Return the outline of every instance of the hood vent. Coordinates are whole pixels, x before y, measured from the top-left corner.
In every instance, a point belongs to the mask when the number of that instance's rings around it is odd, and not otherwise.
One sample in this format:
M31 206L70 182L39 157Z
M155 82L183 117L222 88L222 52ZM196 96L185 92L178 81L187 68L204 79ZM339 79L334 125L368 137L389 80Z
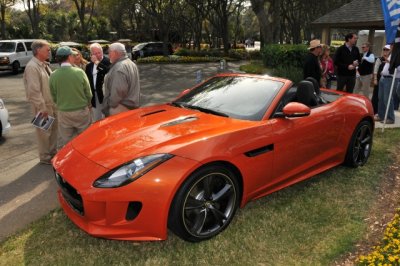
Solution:
M163 112L167 111L163 109L155 111L148 113L147 113L141 116L141 117L145 117L151 115L162 112Z
M186 117L180 118L176 120L169 122L165 124L161 125L161 127L165 127L172 126L180 124L189 122L193 121L198 120L198 117L188 116L190 117Z

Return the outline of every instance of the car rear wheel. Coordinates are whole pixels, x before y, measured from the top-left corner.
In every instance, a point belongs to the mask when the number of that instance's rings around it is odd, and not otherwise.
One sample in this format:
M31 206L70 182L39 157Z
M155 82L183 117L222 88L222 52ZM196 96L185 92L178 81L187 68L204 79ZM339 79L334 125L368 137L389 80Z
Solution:
M18 74L20 69L20 65L18 61L15 61L12 65L12 70L13 74Z
M356 128L353 134L349 144L345 160L345 165L352 167L356 167L364 165L367 161L371 153L373 136L372 131L372 127L371 122L367 121L362 121Z
M189 176L178 191L171 205L168 223L169 228L177 235L186 241L197 242L211 238L223 231L229 224L232 220L239 204L239 189L238 182L233 172L226 168L220 165L211 165L199 169Z

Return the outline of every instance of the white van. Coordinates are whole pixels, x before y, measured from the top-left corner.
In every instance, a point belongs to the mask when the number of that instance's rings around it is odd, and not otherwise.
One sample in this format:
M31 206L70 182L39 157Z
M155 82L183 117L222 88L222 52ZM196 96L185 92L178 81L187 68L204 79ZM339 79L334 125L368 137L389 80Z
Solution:
M20 69L25 67L29 61L33 56L32 50L31 49L31 45L34 40L32 39L20 39L16 40L0 40L0 70L12 70L14 74L18 74Z

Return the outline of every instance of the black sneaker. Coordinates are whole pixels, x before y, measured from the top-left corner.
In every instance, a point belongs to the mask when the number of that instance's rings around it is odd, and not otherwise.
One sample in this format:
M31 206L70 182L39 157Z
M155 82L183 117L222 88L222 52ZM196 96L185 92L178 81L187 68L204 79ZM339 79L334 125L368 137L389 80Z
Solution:
M382 123L387 124L393 124L396 122L392 121L394 120L388 119L387 118L386 123L383 122L385 121L379 121Z

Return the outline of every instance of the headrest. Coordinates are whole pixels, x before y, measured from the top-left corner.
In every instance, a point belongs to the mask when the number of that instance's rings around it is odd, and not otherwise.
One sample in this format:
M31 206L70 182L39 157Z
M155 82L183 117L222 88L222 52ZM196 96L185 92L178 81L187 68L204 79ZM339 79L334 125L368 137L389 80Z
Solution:
M307 80L303 80L299 82L297 86L297 87L299 91L299 88L304 90L311 91L313 94L314 92L314 85L311 81Z
M321 94L319 84L317 80L315 78L311 77L308 77L304 80L312 82L316 95L320 95Z

